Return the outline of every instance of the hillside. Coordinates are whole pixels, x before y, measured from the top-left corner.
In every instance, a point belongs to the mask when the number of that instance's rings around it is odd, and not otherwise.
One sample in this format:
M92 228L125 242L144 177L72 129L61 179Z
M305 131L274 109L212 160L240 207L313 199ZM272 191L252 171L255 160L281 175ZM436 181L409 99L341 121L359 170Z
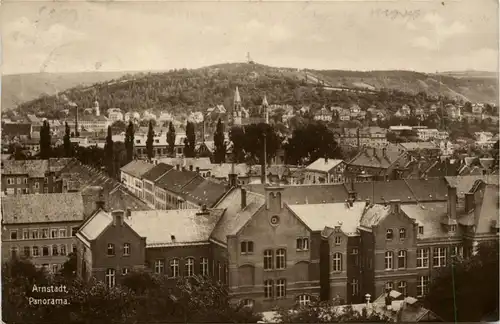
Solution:
M277 68L257 64L229 63L191 70L184 69L158 73L127 75L116 80L98 83L91 86L70 89L64 93L81 107L90 107L94 100L98 99L103 109L117 107L126 111L151 109L156 110L167 110L178 113L204 109L215 104L231 105L234 88L239 86L243 104L248 107L259 106L264 94L270 104L311 105L336 104L346 106L357 102L363 109L373 104L394 111L406 103L421 106L437 101L439 94L452 100L487 102L497 102L496 79L490 78L456 78L448 76L438 76L406 71L383 71L361 72L329 70L325 71L301 70L290 68ZM64 102L57 101L53 96L44 96L18 106L23 113L34 112L48 112L55 113L64 107ZM335 91L349 88L350 91Z

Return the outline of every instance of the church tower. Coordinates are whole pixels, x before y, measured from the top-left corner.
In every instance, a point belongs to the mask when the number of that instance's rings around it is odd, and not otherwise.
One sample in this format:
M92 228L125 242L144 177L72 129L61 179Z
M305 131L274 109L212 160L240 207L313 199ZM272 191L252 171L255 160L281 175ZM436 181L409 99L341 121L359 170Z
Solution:
M238 87L236 87L234 98L232 116L233 125L242 125L242 113L241 98L240 96Z
M267 97L265 95L262 102L262 116L266 124L269 124L269 105L267 101Z
M100 116L100 112L99 103L97 100L94 103L94 110L95 116Z

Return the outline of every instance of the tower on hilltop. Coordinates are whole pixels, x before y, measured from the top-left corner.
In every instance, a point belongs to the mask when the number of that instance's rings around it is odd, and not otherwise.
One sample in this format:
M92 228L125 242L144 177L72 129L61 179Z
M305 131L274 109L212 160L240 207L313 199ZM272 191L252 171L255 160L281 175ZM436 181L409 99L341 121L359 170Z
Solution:
M250 64L254 64L256 63L252 60L249 52L247 52L247 63Z

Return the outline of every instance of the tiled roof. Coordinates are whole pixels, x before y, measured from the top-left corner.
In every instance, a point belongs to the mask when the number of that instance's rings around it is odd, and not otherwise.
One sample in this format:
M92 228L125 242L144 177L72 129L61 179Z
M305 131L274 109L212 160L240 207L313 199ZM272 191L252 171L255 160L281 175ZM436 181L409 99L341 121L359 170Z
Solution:
M404 202L416 202L415 197L410 189L404 180L392 180L390 181L357 182L354 183L354 190L357 194L357 200L363 200L370 199L371 203L380 204L391 200L398 199ZM347 190L351 190L351 183L345 184Z
M145 203L133 194L129 192L126 188L121 185L105 195L105 208L107 211L132 209L133 210L150 210L151 208Z
M390 206L388 205L386 206L377 204L375 205L370 205L370 206L363 215L360 220L360 226L366 228L371 229L372 226L376 225L388 215L390 210Z
M132 212L130 217L125 219L127 224L142 237L146 237L146 243L147 247L163 246L168 245L180 245L188 243L193 243L208 242L211 234L224 212L222 209L209 209L207 214L197 215L200 211L199 209L187 209L183 210L157 210Z
M212 238L222 243L227 244L227 235L235 235L265 203L265 199L262 195L250 192L247 192L247 198L246 207L242 209L241 206L241 189L235 187L231 192L214 207L220 209L225 209L225 212L223 216L217 224L212 234Z
M211 207L218 202L227 191L226 185L212 181L213 180L202 179L201 182L196 181L197 184L194 188L195 181L193 181L189 184L183 189L183 195L187 201L193 202L199 205L205 204L206 206Z
M495 221L498 227L499 203L499 186L490 184L485 186L484 191L482 198L476 205L474 210L471 214L473 217L473 223L475 226L475 232L479 234L484 234L492 232L491 227Z
M80 193L52 193L50 194L35 194L11 196L6 196L2 198L2 221L8 224L25 223L43 223L54 222L79 221L83 221L84 210L83 199Z
M148 180L154 182L157 180L167 172L173 168L172 166L164 163L158 163L158 164L148 171L143 175L143 179Z
M163 163L168 164L175 167L177 164L181 167L185 166L184 167L189 170L190 166L192 166L192 171L196 171L197 166L200 170L211 170L213 166L209 158L161 158L156 160L159 160L157 161Z
M101 210L96 214L91 217L79 230L79 231L86 239L91 240L95 239L111 224L113 220L110 214L106 212Z
M70 163L74 162L76 160L73 158L50 158L49 160L49 164L50 172L57 172L61 171L64 167Z
M401 210L411 218L415 219L419 226L424 226L424 234L418 236L423 239L444 238L449 236L448 232L443 232L441 222L443 216L447 215L447 208L448 210L447 202L434 202L430 203L423 203L415 205L402 205ZM458 227L457 231L459 231Z
M167 173L159 179L157 181L156 186L176 193L180 193L184 186L191 182L195 178L200 176L196 172L188 171L180 171L173 169Z
M348 197L348 193L343 184L336 185L328 184L321 184L319 185L284 185L285 190L282 193L282 198L285 203L294 205L310 203L314 204L344 202ZM251 191L262 194L265 192L263 184L256 184L254 185L247 185L244 187Z
M464 197L465 193L469 192L472 187L477 180L482 180L488 184L499 184L499 175L488 175L482 176L450 176L444 177L449 185L457 188L457 196L460 198Z
M385 155L382 148L366 148L356 155L348 164L356 166L370 167L386 169L392 165L403 157L404 153L397 149L390 146L386 148Z
M343 160L328 159L320 158L315 161L306 167L307 170L310 170L327 172L329 171L343 162Z
M448 185L444 177L439 178L419 179L409 179L405 180L411 191L415 197L419 202L431 201L442 200L447 200L448 194Z
M345 234L350 235L356 234L358 225L365 208L366 203L362 202L355 202L352 207L349 207L347 203L318 204L296 205L288 205L291 211L296 215L313 231L320 231L327 227L334 228L340 225L340 228Z
M121 171L130 175L137 178L141 178L143 175L154 167L154 164L150 163L140 160L134 160L129 163L121 168Z
M48 165L48 160L8 160L3 162L4 167L1 174L8 175L27 175L33 178L41 178L45 177L45 172L47 172L49 168Z

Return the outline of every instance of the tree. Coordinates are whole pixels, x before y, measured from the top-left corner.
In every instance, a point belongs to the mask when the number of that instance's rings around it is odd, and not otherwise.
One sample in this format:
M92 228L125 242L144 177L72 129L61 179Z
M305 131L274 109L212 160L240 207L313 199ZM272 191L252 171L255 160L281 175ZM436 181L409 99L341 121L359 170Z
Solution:
M120 134L126 131L127 126L124 121L120 120L116 120L116 121L112 123L111 127L112 127L113 134Z
M40 131L40 155L41 159L46 159L50 158L51 150L51 141L50 126L47 120L45 120L42 125Z
M127 162L129 162L133 160L134 156L134 125L131 120L126 130L125 139L125 144L127 155Z
M275 156L277 151L280 147L280 139L271 125L264 123L245 125L244 150L249 159L262 165L264 162L264 139L266 142L266 154L267 164Z
M63 140L64 150L64 154L66 157L70 157L73 155L72 148L72 144L70 140L70 129L67 122L65 124L65 134Z
M184 141L184 156L187 157L195 157L195 149L196 141L195 128L193 123L188 121L187 120L186 129L186 137Z
M154 139L154 130L152 122L150 121L147 135L146 146L146 150L148 159L151 160L154 156L154 149L153 145Z
M169 150L172 157L173 156L175 155L175 146L176 132L174 127L173 122L170 122L169 127L167 134L167 142L169 146Z
M230 131L229 133L229 137L232 143L232 156L233 162L237 163L241 163L244 162L245 158L244 146L245 144L245 133L243 128L238 126L233 126Z
M72 252L72 253L69 254L68 259L63 265L63 266L60 271L59 274L67 278L74 278L76 277L77 265L77 258L76 254Z
M460 259L452 260L447 268L439 272L438 277L434 280L429 288L429 292L425 298L424 302L428 308L447 321L460 322L477 322L482 321L483 317L496 311L498 315L499 295L499 278L498 274L499 260L499 251L498 242L490 242L480 244L478 250L477 254L468 259Z
M112 131L110 126L108 126L108 130L104 150L104 162L107 172L109 176L114 178L115 177L114 158L114 151L113 146L114 144L112 138Z
M214 162L217 163L225 163L227 149L225 141L224 130L224 126L220 118L219 117L214 135L214 144L215 148L214 157Z
M295 305L291 310L280 308L277 309L277 314L273 320L276 323L339 323L380 322L391 322L390 318L383 314L373 311L369 311L365 308L360 312L356 310L350 305L342 306L340 300L336 299L329 301L321 302L317 300L311 300L311 303L304 305Z

